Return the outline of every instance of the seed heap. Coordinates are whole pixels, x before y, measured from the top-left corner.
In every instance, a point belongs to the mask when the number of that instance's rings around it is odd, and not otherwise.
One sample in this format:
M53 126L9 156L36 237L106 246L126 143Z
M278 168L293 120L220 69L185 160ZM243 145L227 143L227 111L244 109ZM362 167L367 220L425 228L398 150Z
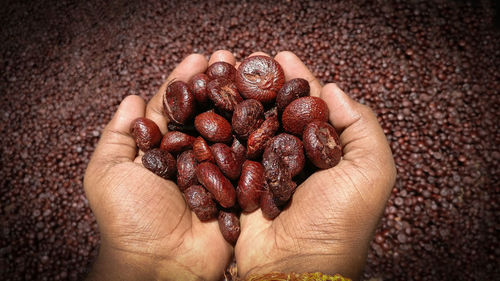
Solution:
M2 28L0 32L0 70L2 74L0 107L1 155L0 183L0 276L7 280L74 280L82 278L96 254L99 240L96 224L82 190L83 174L101 131L124 96L135 93L149 99L174 67L183 57L193 52L209 55L217 49L230 49L239 61L257 49L273 55L282 50L290 50L297 54L322 82L334 81L352 97L372 107L377 114L392 147L398 171L398 178L381 223L375 234L365 271L365 279L400 280L499 280L497 262L500 258L498 211L500 153L499 144L500 37L494 1L382 1L364 2L347 0L337 3L325 1L263 1L259 3L235 1L177 1L163 4L126 1L42 1L28 2L10 1L0 9Z
M238 69L226 62L215 62L208 67L205 73L196 74L188 81L170 81L163 94L163 112L169 119L167 127L173 128L162 137L159 127L151 120L141 117L132 122L130 131L139 149L145 152L142 158L143 166L162 178L175 181L184 195L188 205L202 222L219 217L219 227L225 239L230 243L235 244L240 232L239 216L240 212L251 212L260 207L266 219L274 219L291 198L297 186L297 181L302 181L312 174L314 165L318 168L328 169L338 164L342 155L342 148L336 131L328 122L329 112L326 102L319 98L309 96L310 87L307 80L298 77L285 82L284 71L277 61L267 56L252 56L242 61ZM310 162L311 169L304 169L307 157Z

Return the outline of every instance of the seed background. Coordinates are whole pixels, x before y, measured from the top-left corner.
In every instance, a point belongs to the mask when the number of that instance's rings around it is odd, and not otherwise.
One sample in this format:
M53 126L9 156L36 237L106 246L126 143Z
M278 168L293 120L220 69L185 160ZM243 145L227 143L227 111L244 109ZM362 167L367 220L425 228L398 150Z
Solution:
M82 189L83 174L103 128L123 98L131 93L150 99L168 74L183 57L194 52L208 56L218 49L231 49L239 61L257 49L273 55L282 50L290 50L296 53L322 82L334 81L352 97L374 109L386 133L394 154L398 173L397 181L371 248L364 275L365 280L499 280L499 174L500 24L498 8L492 1L267 1L193 1L160 3L145 1L44 1L33 3L6 0L0 12L0 133L0 275L5 280L82 280L97 253L99 238L97 226Z

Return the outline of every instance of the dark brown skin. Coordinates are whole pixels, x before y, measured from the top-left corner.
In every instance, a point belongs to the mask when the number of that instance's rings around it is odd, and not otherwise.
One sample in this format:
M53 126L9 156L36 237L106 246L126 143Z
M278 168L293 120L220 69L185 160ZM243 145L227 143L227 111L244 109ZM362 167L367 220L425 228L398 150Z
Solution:
M211 146L211 150L215 160L215 162L225 176L231 180L236 180L240 176L241 168L241 164L235 156L233 151L230 147L225 144L221 143L217 143Z
M342 154L342 147L338 136L334 128L329 123L320 121L314 121L309 123L304 130L303 137L303 141L306 154L313 164L319 168L326 169L336 166L340 161Z
M208 97L214 104L217 108L223 111L228 112L232 112L237 104L243 101L243 99L240 95L237 88L235 83L231 80L224 78L219 78L209 82L207 86L207 93Z
M232 140L232 129L230 123L226 119L219 115L213 112L208 111L200 114L196 116L194 124L197 131L207 140L213 142L221 142L226 143Z
M192 185L198 184L196 173L196 169L198 162L195 157L193 150L186 150L180 154L177 158L177 184L180 190L183 191L187 188Z
M279 127L279 122L277 116L271 116L264 121L258 129L251 133L248 139L247 144L247 157L250 159L256 159L260 157L265 148L267 143L275 134Z
M264 120L264 107L258 100L248 99L236 105L236 106L232 116L232 124L233 130L237 136L243 139L247 139L250 134L254 131L257 130Z
M254 161L247 160L243 163L241 175L236 191L237 197L238 202L241 208L245 212L251 212L255 210L259 207L260 201L260 197L264 189L265 181L265 173L264 168L262 164Z
M176 160L171 154L166 151L162 150L158 148L156 148L147 151L142 157L142 162L143 166L157 175L165 179L171 180L175 178L176 170Z
M208 67L206 71L206 75L211 79L209 80L214 80L218 78L225 78L234 81L235 79L236 74L237 70L236 69L233 65L226 62L219 61L212 64Z
M265 56L252 56L242 61L238 69L236 77L236 84L242 96L246 99L255 99L263 103L269 103L275 100L278 92L285 82L285 78L283 70L279 64L272 58Z
M315 120L326 121L328 120L329 112L328 108L326 104L322 99L317 97L307 96L295 100L290 103L285 109L282 115L282 125L285 131L293 134L298 136L302 136L303 131L306 125L311 122Z
M291 103L292 101L301 97L308 96L310 91L310 87L308 81L302 78L296 78L286 82L280 90L277 95L276 102L277 107L280 112L283 112L287 105Z
M208 102L207 86L210 80L208 76L204 73L200 73L195 75L189 80L188 85L188 86L190 90L194 95L196 102L203 104Z
M227 212L220 210L222 211L219 211L218 219L220 231L227 242L233 245L235 245L240 233L240 224L239 219L237 215L231 212Z
M201 162L208 161L214 163L215 163L212 152L209 147L205 140L201 137L197 137L193 145L193 149L196 160L201 163Z
M170 131L165 134L162 139L161 143L160 148L169 152L173 154L178 154L188 149L192 149L195 139L194 137L181 132L175 131Z
M179 81L174 81L168 85L165 93L163 97L163 105L164 111L170 121L179 124L184 124L188 121L193 117L194 117L196 106L194 95L189 89L186 83Z
M222 207L227 208L234 206L236 199L236 193L234 188L230 181L226 178L220 170L215 164L208 162L203 162L198 165L196 170L196 174L199 182L213 195L215 199Z
M217 217L218 212L216 204L213 200L211 195L203 186L199 185L192 185L184 191L184 195L187 203L189 207L196 215L201 221L207 221Z
M159 145L161 140L161 132L159 128L154 121L143 117L141 117L136 119L131 123L130 132L135 141L137 146L143 151L147 151Z
M264 190L262 194L261 195L259 205L263 214L265 218L272 220L278 216L281 212L281 210L276 204L274 200L273 194L268 190Z

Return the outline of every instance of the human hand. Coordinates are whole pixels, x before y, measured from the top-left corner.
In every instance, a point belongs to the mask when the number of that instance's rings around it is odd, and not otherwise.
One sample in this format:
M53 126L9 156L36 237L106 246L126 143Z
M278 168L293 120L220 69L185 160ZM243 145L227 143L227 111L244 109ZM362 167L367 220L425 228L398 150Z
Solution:
M302 62L291 52L281 52L275 58L284 69L286 80L300 77L310 81L311 95L321 97L327 104L330 111L329 120L340 134L344 155L339 164L332 168L316 172L297 188L290 205L274 221L264 218L260 209L252 213L240 215L241 231L235 250L238 272L242 276L255 273L282 272L320 272L332 274L338 273L354 279L359 278L363 268L372 236L394 184L396 172L393 157L384 134L373 112L367 107L352 100L334 84L328 84L323 87ZM234 61L234 58L226 58L225 61ZM266 55L261 52L252 55Z
M136 145L128 130L134 118L146 117L156 122L163 134L167 131L167 121L162 108L162 96L169 81L176 80L187 81L193 75L205 71L208 62L202 55L191 55L182 61L173 71L161 88L146 106L143 100L137 96L128 96L123 100L113 118L106 127L88 166L84 180L84 188L92 209L96 217L101 235L101 244L98 257L89 276L90 280L157 280L161 279L178 280L219 280L232 254L232 247L224 239L220 232L217 220L202 223L194 213L189 210L180 191L174 182L165 180L143 167L141 162L142 152L138 157ZM217 62L217 52L211 58L209 63Z

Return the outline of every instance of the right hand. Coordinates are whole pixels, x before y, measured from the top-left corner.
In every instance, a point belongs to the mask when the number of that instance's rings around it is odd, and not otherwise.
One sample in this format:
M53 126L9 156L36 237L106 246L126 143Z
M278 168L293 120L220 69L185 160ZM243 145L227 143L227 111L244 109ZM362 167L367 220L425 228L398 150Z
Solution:
M312 96L319 96L326 102L330 110L329 121L340 134L340 139L343 146L343 157L339 164L332 168L316 172L298 187L292 199L293 203L272 221L264 218L260 209L250 214L241 214L241 233L235 248L236 259L240 276L258 273L281 272L321 272L331 274L339 273L353 279L359 278L364 266L370 242L377 224L381 216L395 181L396 170L391 151L385 136L373 112L367 107L352 100L334 84L328 84L323 87L307 68L292 52L281 52L275 58L284 69L286 80L301 77L310 82ZM229 57L227 61L235 61Z

